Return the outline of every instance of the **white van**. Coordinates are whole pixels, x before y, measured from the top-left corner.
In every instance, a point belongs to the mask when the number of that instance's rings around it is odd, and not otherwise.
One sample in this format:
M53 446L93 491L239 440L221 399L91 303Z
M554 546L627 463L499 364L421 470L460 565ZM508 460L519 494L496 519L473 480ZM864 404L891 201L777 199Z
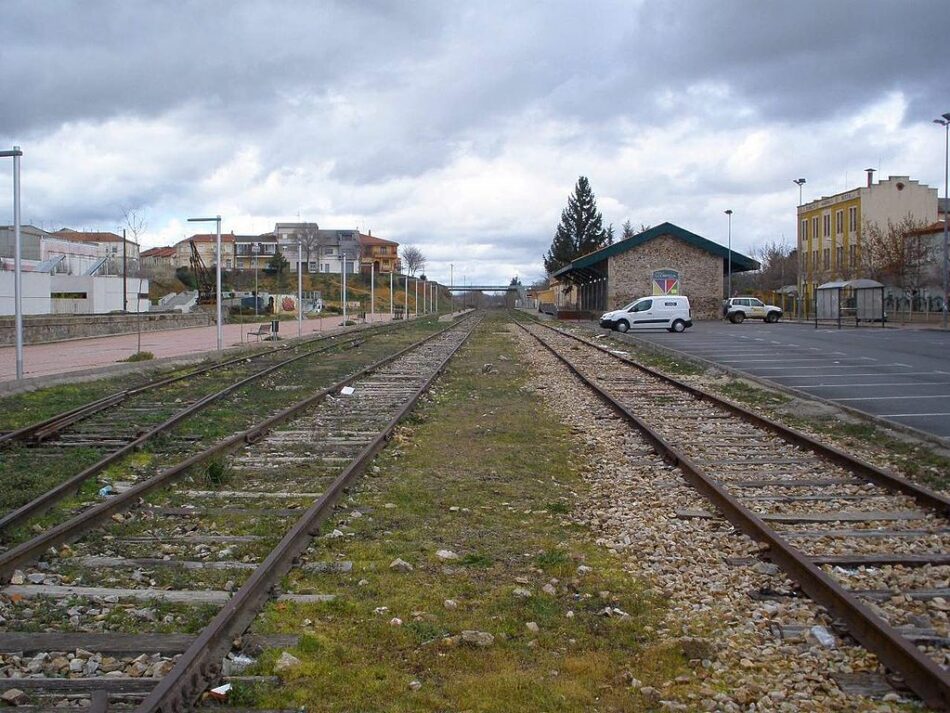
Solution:
M600 320L600 326L624 333L633 328L666 329L672 332L682 332L693 325L688 298L684 296L654 296L640 298L620 309L603 314Z

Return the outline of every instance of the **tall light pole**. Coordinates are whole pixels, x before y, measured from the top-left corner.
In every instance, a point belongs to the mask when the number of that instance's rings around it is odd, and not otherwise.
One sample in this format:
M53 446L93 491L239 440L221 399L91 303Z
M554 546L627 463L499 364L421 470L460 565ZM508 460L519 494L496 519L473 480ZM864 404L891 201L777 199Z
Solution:
M375 313L375 262L371 260L370 264L371 270L371 301L370 320L372 323Z
M800 210L803 203L802 188L806 182L805 178L792 179L794 183L798 185L799 189L799 197L798 208ZM804 276L799 268L798 286L799 291L797 302L800 306L803 295L804 289ZM804 255L805 249L804 233L800 234L800 240L798 256L799 265L802 265L802 255ZM796 217L797 227L796 225L796 232L800 231L801 220L800 216L797 212ZM796 310L798 311L800 317L800 310Z
M732 271L731 246L731 218L733 213L732 209L728 209L724 211L727 216L728 222L728 262L727 299L732 297L732 293L731 285Z
M14 218L14 284L15 306L16 380L22 380L24 373L23 342L22 274L21 267L21 236L20 213L20 159L22 152L18 146L14 146L11 151L0 151L0 157L13 157L13 196Z
M394 271L391 267L390 274L390 317L392 322L394 316Z
M404 319L408 321L408 293L409 277L410 276L406 275L405 280L404 306Z
M261 250L261 246L259 242L251 245L251 251L253 256L254 264L255 289L254 290L254 307L255 317L258 317L259 303L258 274L258 257Z
M414 284L414 317L418 317L419 312L419 308L418 295L419 289L418 291L419 280L416 280Z
M202 218L189 218L187 222L216 222L216 293L217 351L223 351L222 299L221 270L222 253L221 248L221 215L214 216L216 217Z
M934 122L945 127L945 196L944 215L942 279L943 289L942 325L945 330L948 326L948 286L948 272L950 272L950 247L948 247L948 213L950 213L950 113L944 113L941 119L935 119Z
M343 326L345 327L348 320L347 315L346 265L346 251L341 246L341 259L342 281L342 291L343 313Z
M303 302L302 304L302 276L303 272L302 259L302 241L299 237L297 243L298 251L297 262L298 282L297 299L298 327L298 337L302 337Z

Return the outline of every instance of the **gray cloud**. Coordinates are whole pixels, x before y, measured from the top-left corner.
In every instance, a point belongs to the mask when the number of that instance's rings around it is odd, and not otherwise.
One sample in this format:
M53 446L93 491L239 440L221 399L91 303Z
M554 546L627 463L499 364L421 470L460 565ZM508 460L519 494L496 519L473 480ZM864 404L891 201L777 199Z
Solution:
M693 230L718 229L719 204L784 200L792 176L809 175L809 190L826 191L876 161L912 173L924 151L896 133L929 121L950 94L943 66L945 1L705 0L576 3L306 2L91 0L87 2L8 0L3 4L5 36L0 48L0 143L21 142L29 151L29 210L76 226L113 223L117 206L145 206L163 218L222 205L257 222L301 210L331 221L366 220L409 240L437 246L447 232L460 244L486 239L502 247L493 262L537 264L578 173L588 174L612 222L674 220ZM905 115L892 117L899 127L850 128L848 123L898 92ZM757 237L794 229L792 221L762 206L752 229ZM763 139L768 160L746 143L756 132L783 132ZM491 205L477 206L467 193L485 194ZM509 206L497 192L514 191Z

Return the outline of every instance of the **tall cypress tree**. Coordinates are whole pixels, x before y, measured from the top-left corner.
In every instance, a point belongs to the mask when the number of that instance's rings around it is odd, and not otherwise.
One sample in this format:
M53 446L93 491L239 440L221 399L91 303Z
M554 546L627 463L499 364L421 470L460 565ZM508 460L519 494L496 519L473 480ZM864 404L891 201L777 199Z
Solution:
M569 198L567 207L562 211L560 222L550 248L544 259L545 269L549 274L554 272L577 257L598 249L606 245L608 240L608 232L603 227L602 215L597 209L595 196L586 177L580 175L573 193Z

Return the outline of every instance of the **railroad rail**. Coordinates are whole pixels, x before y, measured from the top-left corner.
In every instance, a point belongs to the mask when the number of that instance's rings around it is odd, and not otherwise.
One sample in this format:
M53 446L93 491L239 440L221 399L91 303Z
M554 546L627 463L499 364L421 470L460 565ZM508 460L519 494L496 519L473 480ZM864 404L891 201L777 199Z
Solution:
M0 680L2 691L18 686L57 697L82 695L95 711L105 710L109 702L136 703L138 713L188 711L208 687L222 679L222 661L267 601L275 597L299 601L321 600L319 594L278 593L276 587L299 559L306 568L307 548L347 487L385 445L394 428L426 392L480 320L472 316L429 335L192 456L0 556L0 578L10 583L0 590L7 632L0 632L0 656L22 651L39 652L28 666L47 677ZM110 631L116 612L130 612L129 602L164 602L164 611L131 609L141 616L133 634ZM197 635L147 633L148 623L171 624L210 616ZM68 646L78 653L67 665L79 678L62 678L64 659L50 661L47 651ZM43 633L30 633L35 610L45 606ZM108 662L108 670L124 672L116 677L100 675ZM219 608L213 617L202 613L208 606ZM141 653L125 663L115 656Z
M21 444L20 453L9 454L7 468L14 471L21 467L17 460L34 461L41 457L44 469L56 471L59 483L0 516L0 534L29 521L78 491L87 481L169 431L240 389L299 361L312 358L332 350L353 348L363 342L362 336L326 336L220 362L176 376L156 380L142 386L114 394L8 434L7 445L16 442ZM77 447L95 454L96 460L90 462L76 458Z
M799 587L845 625L851 636L872 652L929 706L950 710L950 679L946 670L950 640L945 616L921 616L928 603L941 603L950 593L946 585L950 555L950 499L693 385L687 384L596 343L539 322L518 324L550 352L622 418L641 432L663 458L678 466L689 482L737 528L768 546L767 557L780 566ZM901 574L916 567L913 587L903 585ZM683 517L710 516L705 513L681 513ZM912 626L923 619L932 624L928 627ZM873 576L865 567L883 567Z

